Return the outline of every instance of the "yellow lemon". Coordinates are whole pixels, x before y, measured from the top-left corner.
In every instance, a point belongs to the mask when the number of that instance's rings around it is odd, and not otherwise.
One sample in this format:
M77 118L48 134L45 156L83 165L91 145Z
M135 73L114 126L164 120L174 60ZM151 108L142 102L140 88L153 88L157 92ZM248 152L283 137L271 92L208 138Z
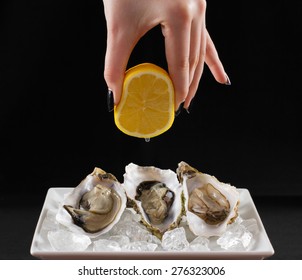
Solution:
M150 63L144 63L133 67L126 71L123 86L121 99L118 105L114 109L114 118L116 126L123 132L128 135L136 137L148 139L159 135L165 132L172 126L174 119L174 87L168 73L160 67Z

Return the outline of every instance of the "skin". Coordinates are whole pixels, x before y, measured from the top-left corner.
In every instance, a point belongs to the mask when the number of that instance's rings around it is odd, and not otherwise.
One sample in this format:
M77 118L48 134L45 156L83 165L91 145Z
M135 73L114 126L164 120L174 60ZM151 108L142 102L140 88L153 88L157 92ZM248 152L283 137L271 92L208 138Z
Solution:
M117 105L120 100L124 75L130 55L135 46L142 36L157 25L161 25L163 35L165 39L165 50L168 66L169 73L174 85L175 91L175 108L178 108L183 101L187 110L195 94L206 63L217 82L224 84L230 84L213 42L206 28L205 18L206 8L206 0L200 0L103 0L104 6L104 10L107 23L107 47L105 61L104 77L108 87L113 91L114 101Z

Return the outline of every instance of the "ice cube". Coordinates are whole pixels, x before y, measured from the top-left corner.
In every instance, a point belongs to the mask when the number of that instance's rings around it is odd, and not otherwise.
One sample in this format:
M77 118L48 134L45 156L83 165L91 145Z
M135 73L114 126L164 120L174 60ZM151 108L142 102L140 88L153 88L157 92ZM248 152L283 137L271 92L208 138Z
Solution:
M132 222L133 218L133 215L132 211L126 209L123 213L120 219L120 222Z
M241 224L234 223L228 226L226 231L222 236L217 239L217 244L221 246L223 249L228 250L240 251L241 250L247 250L252 243L253 235L245 226Z
M209 239L205 237L201 236L197 236L192 242L190 242L188 250L193 251L210 251L209 246Z
M111 235L123 235L129 237L130 241L134 242L135 241L148 241L150 238L151 233L145 229L140 226L137 222L124 222L124 221L115 225L110 232Z
M121 247L117 241L105 239L100 239L98 240L93 242L93 251L100 252L121 251Z
M56 220L56 212L52 210L48 210L46 213L45 217L42 223L41 230L50 231L50 230L54 230L58 228L58 222Z
M124 245L122 249L126 251L138 251L142 252L147 251L155 251L158 245L153 243L150 243L146 241L137 241Z
M120 246L122 246L130 243L130 238L128 236L120 235L112 235L114 236L110 236L109 239L109 240L117 242Z
M254 235L252 236L256 236L259 232L259 229L256 219L252 218L251 219L247 219L242 221L241 224L241 225L245 226L247 230L251 232Z
M169 231L165 232L162 238L162 246L164 250L173 251L181 251L185 249L189 246L189 242L187 241L185 231L183 227L179 227Z
M85 235L78 234L62 229L58 229L60 230L53 231L49 231L47 235L49 241L53 249L57 251L83 251L87 249L87 248L91 243L91 242L90 238Z

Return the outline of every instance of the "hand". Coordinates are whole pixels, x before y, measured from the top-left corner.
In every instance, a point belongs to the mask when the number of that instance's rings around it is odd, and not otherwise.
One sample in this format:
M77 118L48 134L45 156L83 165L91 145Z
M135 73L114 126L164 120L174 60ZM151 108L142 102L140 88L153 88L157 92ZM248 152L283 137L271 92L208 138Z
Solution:
M142 36L158 24L162 26L162 32L165 39L165 50L168 66L169 74L173 82L175 90L175 108L177 108L184 102L183 106L187 109L198 88L199 81L203 72L205 62L215 78L219 83L230 84L228 77L219 58L214 44L207 31L205 22L206 0L201 0L103 0L104 4L105 15L107 23L107 47L105 61L104 77L108 86L113 92L114 100L115 104L119 104L124 76L130 55L136 44Z

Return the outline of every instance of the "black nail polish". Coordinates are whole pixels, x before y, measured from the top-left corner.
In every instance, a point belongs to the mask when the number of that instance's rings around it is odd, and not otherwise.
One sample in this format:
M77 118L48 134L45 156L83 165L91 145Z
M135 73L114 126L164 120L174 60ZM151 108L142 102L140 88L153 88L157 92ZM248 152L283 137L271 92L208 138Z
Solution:
M190 102L189 106L186 108L184 108L189 115L190 113L192 108L195 98L194 96Z
M114 100L113 93L111 89L108 89L107 98L107 107L109 112L112 112L114 108Z
M231 82L228 76L229 75L226 75L227 81L226 80L225 85L231 85Z
M184 102L180 104L178 108L175 112L175 117L177 117L181 112L183 108Z

